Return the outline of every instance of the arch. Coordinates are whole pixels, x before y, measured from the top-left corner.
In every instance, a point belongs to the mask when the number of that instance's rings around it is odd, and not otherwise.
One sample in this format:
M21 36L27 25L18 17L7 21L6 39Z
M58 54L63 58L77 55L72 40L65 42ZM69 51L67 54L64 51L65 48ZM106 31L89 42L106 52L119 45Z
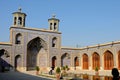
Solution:
M16 38L15 43L17 44L21 44L22 37L21 33L17 33L19 34L16 34L16 37L15 40Z
M27 48L27 64L26 62L27 66L27 70L31 70L35 69L36 66L38 66L40 61L37 61L42 59L39 59L39 55L38 55L40 51L41 50L45 50L46 51L47 50L47 46L46 42L42 39L38 37L37 37L33 39L29 42L28 41Z
M97 66L100 70L100 55L96 52L95 51L92 55L92 67L94 70Z
M88 56L85 52L82 57L83 57L83 69L88 69Z
M50 30L52 30L52 23L50 23Z
M74 64L75 70L78 65L79 67L79 59L80 58L76 57L74 59Z
M56 47L57 45L57 38L55 36L52 40L52 47Z
M52 67L55 68L56 66L56 60L57 60L56 56L53 56L52 59Z
M114 65L113 56L112 51L111 53L108 49L104 54L104 69L107 70L111 70L112 69Z
M18 70L19 67L21 67L21 56L20 55L16 55L15 58L15 70Z
M54 30L56 30L57 29L56 25L58 24L54 23Z
M70 57L69 59L70 55L68 53L64 53L61 57L61 66L66 66L66 65L70 66Z
M19 17L18 20L18 25L22 25L22 17Z
M118 68L120 71L120 51L118 51Z
M17 18L15 16L14 19L14 25L16 25Z

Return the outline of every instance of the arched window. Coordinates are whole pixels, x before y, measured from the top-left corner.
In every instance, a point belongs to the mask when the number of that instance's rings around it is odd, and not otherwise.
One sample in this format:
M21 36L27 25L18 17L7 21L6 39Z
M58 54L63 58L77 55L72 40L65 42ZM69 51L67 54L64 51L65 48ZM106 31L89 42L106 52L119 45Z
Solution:
M15 16L14 18L14 25L16 25L16 22L17 18Z
M19 17L18 20L18 25L22 25L22 17Z
M93 63L92 61L93 69L97 68L96 67L100 68L100 57L98 53L94 52L92 56L92 59Z
M57 29L56 24L55 22L54 24L54 30L56 30Z
M104 54L104 69L107 70L111 70L113 67L114 66L113 61L113 55L110 51L106 51Z
M78 66L79 66L79 61L78 57L75 57L74 61L75 67Z
M120 71L120 50L118 53L118 68Z
M50 23L50 30L52 30L52 23Z
M83 54L83 69L88 69L88 55L87 54Z
M21 44L22 35L19 33L16 35L16 42L14 43L18 44Z
M57 38L55 36L52 40L52 47L56 47L57 43Z

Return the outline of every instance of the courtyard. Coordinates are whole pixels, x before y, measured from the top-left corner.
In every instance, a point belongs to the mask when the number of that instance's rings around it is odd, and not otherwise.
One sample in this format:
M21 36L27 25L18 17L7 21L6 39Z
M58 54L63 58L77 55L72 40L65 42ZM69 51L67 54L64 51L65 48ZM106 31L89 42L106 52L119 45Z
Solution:
M52 79L40 77L38 76L32 75L25 73L17 72L12 71L8 72L0 73L0 80L52 80Z

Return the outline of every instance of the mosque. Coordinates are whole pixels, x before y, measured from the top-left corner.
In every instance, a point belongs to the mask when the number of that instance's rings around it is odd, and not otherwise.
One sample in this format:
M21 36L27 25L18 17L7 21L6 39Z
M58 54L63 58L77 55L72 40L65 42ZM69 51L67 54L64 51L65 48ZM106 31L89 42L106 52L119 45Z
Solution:
M110 75L111 73L111 69L114 67L120 69L120 41L114 41L107 43L90 46L89 46L78 48L62 47L61 44L61 34L62 34L59 30L59 22L61 21L54 16L51 17L53 18L48 19L49 27L48 29L39 29L26 27L25 24L26 16L28 16L24 13L23 13L21 9L18 9L18 11L13 13L13 24L10 28L10 41L8 42L0 42L0 72L8 68L16 70L23 72L25 71L34 70L36 66L39 66L41 70L45 71L49 71L50 68L60 66L60 67L68 65L68 66L72 72L81 73L94 74L95 68L98 67L99 69L99 74L102 75Z

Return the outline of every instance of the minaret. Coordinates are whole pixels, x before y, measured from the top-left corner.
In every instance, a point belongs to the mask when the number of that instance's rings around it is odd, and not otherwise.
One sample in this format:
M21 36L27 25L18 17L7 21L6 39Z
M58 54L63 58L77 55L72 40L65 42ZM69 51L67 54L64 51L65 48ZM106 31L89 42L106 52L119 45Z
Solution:
M13 27L25 27L25 22L26 14L24 13L22 13L22 9L20 8L19 7L18 11L13 13Z
M55 15L53 15L52 18L48 19L49 25L49 30L56 31L60 30L59 29L59 22L60 20L55 18Z

